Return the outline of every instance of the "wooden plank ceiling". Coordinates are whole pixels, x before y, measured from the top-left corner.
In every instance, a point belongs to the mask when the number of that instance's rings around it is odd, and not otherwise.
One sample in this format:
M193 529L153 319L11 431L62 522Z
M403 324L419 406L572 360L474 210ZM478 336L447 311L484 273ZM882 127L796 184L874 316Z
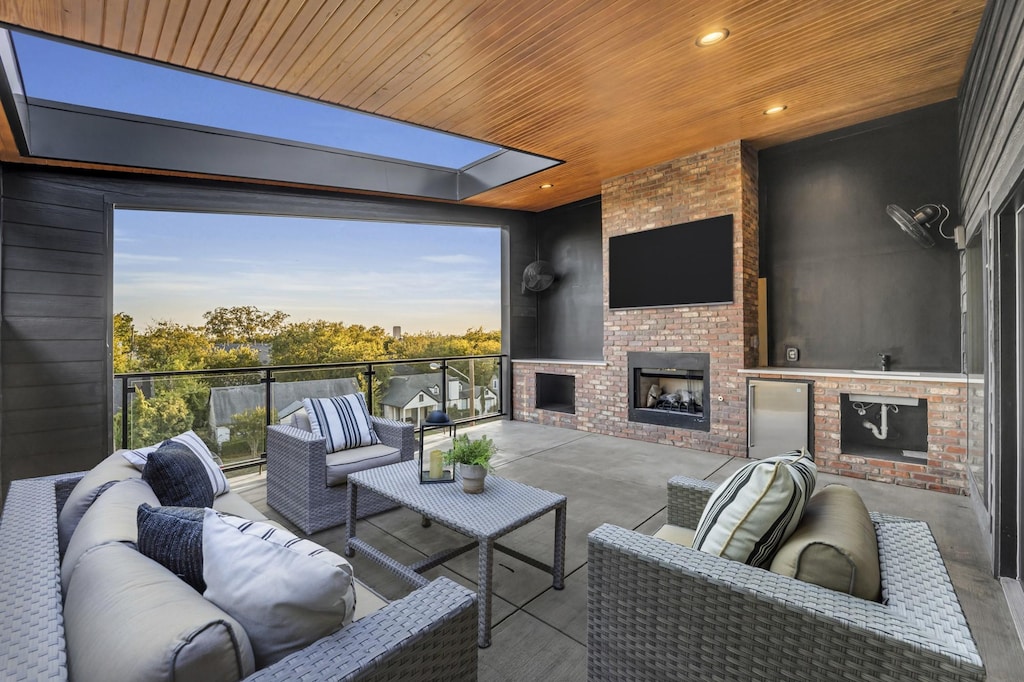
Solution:
M844 0L840 2L795 2L788 0L530 0L507 2L460 0L2 0L0 22L301 95L563 160L563 165L475 197L465 203L537 211L600 194L601 181L739 138L766 147L955 97L985 4L984 0ZM8 127L0 114L0 160L21 161ZM713 47L697 48L695 38L704 31L726 27L730 38ZM761 112L778 103L789 108L770 117Z

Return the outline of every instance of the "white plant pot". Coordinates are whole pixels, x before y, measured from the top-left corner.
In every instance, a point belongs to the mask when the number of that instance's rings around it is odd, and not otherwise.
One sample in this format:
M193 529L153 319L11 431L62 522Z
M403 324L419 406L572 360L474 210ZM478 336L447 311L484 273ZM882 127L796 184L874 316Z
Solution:
M462 478L464 492L473 494L482 493L484 489L485 477L487 473L487 469L480 465L460 464L460 471Z

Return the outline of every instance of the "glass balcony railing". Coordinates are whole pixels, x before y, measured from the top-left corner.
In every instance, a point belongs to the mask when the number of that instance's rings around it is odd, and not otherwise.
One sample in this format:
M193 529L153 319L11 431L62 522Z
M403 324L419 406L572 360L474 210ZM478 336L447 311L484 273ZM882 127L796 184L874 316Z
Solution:
M372 415L419 425L432 410L443 410L457 423L502 416L506 413L503 386L507 355L485 355L420 359L158 372L137 372L114 375L114 448L136 448L153 444L191 429L203 438L228 471L265 464L266 425L288 422L292 414L302 407L301 399L362 392Z

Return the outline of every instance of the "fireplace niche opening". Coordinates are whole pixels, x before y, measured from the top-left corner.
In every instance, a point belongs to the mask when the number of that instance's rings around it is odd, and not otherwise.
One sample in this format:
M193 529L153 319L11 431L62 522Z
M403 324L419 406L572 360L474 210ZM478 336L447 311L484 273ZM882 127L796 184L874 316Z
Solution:
M629 387L629 421L704 431L710 431L711 415L709 353L680 353L646 352L642 353L628 353Z

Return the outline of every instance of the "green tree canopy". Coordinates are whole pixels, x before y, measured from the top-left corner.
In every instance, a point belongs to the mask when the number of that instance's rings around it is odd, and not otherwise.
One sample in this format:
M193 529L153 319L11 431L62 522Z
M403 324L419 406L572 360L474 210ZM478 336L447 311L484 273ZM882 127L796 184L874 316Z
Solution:
M269 343L281 329L289 315L279 310L267 312L253 306L235 306L233 307L220 307L204 313L205 331L215 342L224 344L239 343Z
M315 321L287 324L274 339L271 346L272 363L279 365L310 364L348 362L364 360L379 360L386 358L385 343L388 336L380 326L346 325L340 322Z
M133 319L130 315L123 313L115 313L113 320L113 344L112 353L114 373L126 373L133 370L132 346L134 342L135 332Z

